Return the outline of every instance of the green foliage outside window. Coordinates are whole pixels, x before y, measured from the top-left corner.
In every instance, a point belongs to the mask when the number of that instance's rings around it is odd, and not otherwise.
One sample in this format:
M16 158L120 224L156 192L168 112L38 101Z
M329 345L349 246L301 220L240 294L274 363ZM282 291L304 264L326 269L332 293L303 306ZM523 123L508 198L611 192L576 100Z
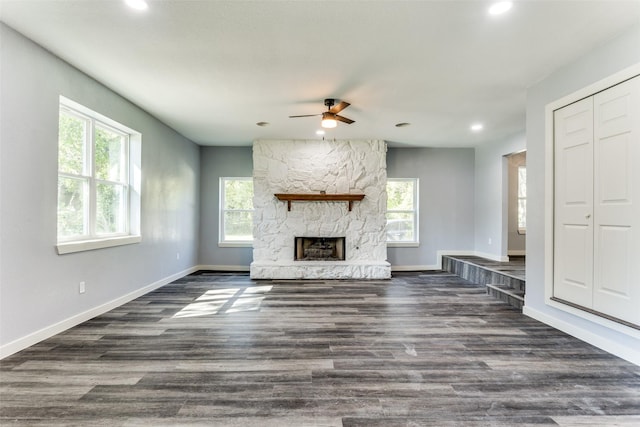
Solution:
M250 179L243 179L240 178L236 179L225 179L225 209L234 210L253 210L253 181Z
M392 211L399 210L414 210L414 181L403 181L388 181L387 186L387 209Z
M253 238L253 182L251 178L223 178L223 198L224 202L222 219L223 223L222 231L223 233L222 240L227 241L251 241Z
M126 217L127 189L127 178L128 174L126 152L126 135L97 124L93 126L93 142L91 146L92 120L61 108L59 119L58 152L58 237L64 239L83 236L125 233L127 229ZM93 230L90 230L90 214L93 210L95 214Z
M387 196L387 222L386 229L388 242L413 242L417 240L416 235L416 189L417 181L413 179L389 179L386 186Z
M124 197L126 193L123 184L125 173L125 140L123 135L96 126L94 147L95 175L97 179L107 181L98 183L96 187L96 233L101 234L125 233L126 225L124 211L126 201Z
M118 133L97 126L95 133L95 153L94 151L96 174L96 178L101 180L116 181L122 181L125 163L124 152L124 147L125 143L124 136Z
M87 233L88 207L87 201L88 193L88 181L86 175L85 155L86 151L85 144L88 124L87 120L76 116L61 112L59 119L58 166L59 173L70 174L66 176L60 176L58 180L58 237L67 237L83 235Z
M69 237L83 235L87 233L87 192L85 180L63 177L59 177L58 182L58 237Z

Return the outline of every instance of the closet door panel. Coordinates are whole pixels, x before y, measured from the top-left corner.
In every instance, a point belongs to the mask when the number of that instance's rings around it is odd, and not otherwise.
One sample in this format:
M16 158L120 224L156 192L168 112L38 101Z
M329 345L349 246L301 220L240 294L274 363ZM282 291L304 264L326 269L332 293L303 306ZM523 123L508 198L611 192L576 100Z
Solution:
M599 246L598 255L595 262L596 266L596 276L594 282L595 295L593 308L598 311L624 320L633 321L633 312L626 313L623 308L633 304L633 279L630 275L633 268L630 262L629 256L632 238L630 227L610 226L603 225L598 227L597 245Z
M640 76L594 95L594 173L595 177L594 196L594 290L593 309L631 323L640 324L640 241L638 232L640 222Z
M555 162L555 191L554 272L554 297L587 307L592 307L593 295L593 224L592 220L593 206L593 98L588 98L557 110L554 114Z

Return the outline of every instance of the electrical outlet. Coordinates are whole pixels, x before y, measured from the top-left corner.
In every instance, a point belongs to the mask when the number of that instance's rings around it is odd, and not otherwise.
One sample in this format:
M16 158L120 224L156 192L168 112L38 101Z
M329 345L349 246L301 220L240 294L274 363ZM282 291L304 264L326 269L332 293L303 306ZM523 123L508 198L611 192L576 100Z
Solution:
M491 245L492 244L492 240L490 237L488 240L488 244Z
M176 259L179 260L180 258L180 253L178 253L180 252L176 253Z
M86 288L85 286L85 282L83 281L82 280L79 284L79 293L81 294L85 293Z

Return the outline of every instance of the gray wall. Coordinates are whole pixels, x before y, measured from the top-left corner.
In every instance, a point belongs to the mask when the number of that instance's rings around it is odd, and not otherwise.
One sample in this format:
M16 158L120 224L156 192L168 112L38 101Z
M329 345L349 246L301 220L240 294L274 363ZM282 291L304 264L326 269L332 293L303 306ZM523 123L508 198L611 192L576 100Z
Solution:
M219 177L252 177L253 171L252 147L202 147L200 168L201 172L200 183L201 216L200 225L200 249L199 264L216 268L242 269L248 271L253 256L251 247L218 247L219 229Z
M545 223L545 175L553 172L552 164L545 164L545 106L548 104L632 65L640 62L640 26L636 26L613 40L556 72L529 89L527 95L527 142L528 200L527 233L527 264L526 269L527 287L525 313L572 333L577 334L593 343L607 348L611 351L634 351L636 355L640 355L640 340L630 338L613 330L546 305L545 300L545 225L552 226Z
M393 267L406 266L437 266L437 250L473 251L474 239L474 148L389 148L387 155L387 178L419 178L420 202L419 220L420 234L420 246L416 248L407 248L389 247L387 251L389 260Z
M505 139L481 145L475 148L475 250L478 255L496 259L506 259L508 238L507 227L507 214L508 200L507 196L508 168L504 156L525 149L526 145L525 133L520 133Z
M433 148L389 148L387 155L387 176L393 178L420 177L420 248L388 248L388 259L392 266L436 266L436 250L473 250L473 214L474 150L470 148L453 149ZM240 248L218 247L219 195L219 176L252 176L252 147L233 148L229 147L201 147L201 186L200 265L233 268L248 267L252 260L252 248Z
M1 75L0 178L0 345L5 345L92 310L195 266L197 262L197 231L199 219L199 147L126 100L4 25L0 23L1 57L2 71ZM59 95L63 95L142 133L142 191L141 224L143 242L136 244L59 256L56 251L57 171L57 147ZM79 295L79 281L86 281L86 293Z

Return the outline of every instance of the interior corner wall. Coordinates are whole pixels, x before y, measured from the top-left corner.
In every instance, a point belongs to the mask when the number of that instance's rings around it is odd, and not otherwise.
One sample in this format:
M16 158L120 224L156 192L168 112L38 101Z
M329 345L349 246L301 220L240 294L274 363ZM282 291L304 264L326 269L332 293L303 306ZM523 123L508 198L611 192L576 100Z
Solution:
M219 235L219 177L253 177L253 160L252 147L236 147L202 146L201 153L200 201L201 199L199 264L208 268L236 270L249 270L249 266L253 259L253 246L243 247L218 247Z
M552 196L545 193L545 174L551 174L554 166L546 163L545 152L545 108L547 104L590 85L630 66L640 62L640 25L636 25L619 36L552 74L528 90L527 97L527 172L528 176L527 249L527 261L526 265L527 287L525 302L525 313L611 352L640 363L640 340L628 336L606 327L578 317L545 304L545 253L545 227L552 227L552 223L546 223L546 201Z
M504 156L516 152L524 150L527 144L524 131L507 138L490 143L483 144L475 148L475 228L474 249L477 255L493 259L506 261L507 251L507 243L506 228L504 227L506 210L504 205L506 201L507 168L504 163Z
M420 247L388 247L387 251L388 261L392 264L392 268L436 268L438 261L438 251L473 251L474 239L474 148L389 148L387 152L387 178L419 178L419 229Z
M198 146L114 92L0 22L1 57L0 96L1 121L0 137L0 355L33 343L96 314L103 308L186 273L197 264L199 209L200 150ZM57 215L57 143L60 94L140 132L142 137L141 243L62 255L56 253ZM79 281L86 282L86 293L79 294Z

